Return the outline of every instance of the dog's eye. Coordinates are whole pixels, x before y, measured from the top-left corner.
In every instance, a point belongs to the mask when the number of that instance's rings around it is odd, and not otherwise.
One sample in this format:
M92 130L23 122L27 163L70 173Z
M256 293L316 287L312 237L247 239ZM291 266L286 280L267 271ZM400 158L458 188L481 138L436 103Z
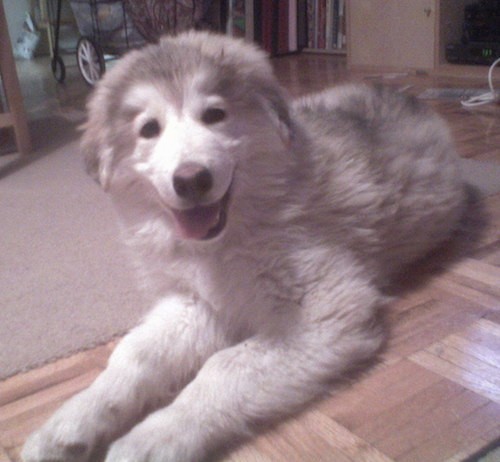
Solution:
M202 113L201 118L202 122L206 124L206 125L210 125L218 123L222 121L226 118L226 113L223 109L219 108L208 108Z
M160 127L159 122L155 119L151 119L146 122L141 128L139 134L142 138L144 138L148 139L153 138L159 135L160 131Z

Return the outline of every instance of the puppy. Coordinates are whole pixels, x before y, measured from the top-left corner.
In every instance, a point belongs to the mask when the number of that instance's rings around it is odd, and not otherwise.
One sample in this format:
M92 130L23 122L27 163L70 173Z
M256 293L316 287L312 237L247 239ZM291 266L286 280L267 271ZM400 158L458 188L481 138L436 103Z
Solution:
M222 36L190 32L129 53L101 80L91 100L82 144L89 173L109 192L119 215L125 240L134 251L139 277L156 302L149 316L123 339L110 358L108 367L89 388L70 400L26 443L22 455L26 462L56 461L73 462L92 461L96 448L105 445L107 462L138 462L199 461L232 441L249 435L256 424L291 414L325 391L331 381L374 356L383 343L383 331L376 321L377 309L386 302L382 290L402 268L424 255L451 236L465 208L464 184L457 170L457 157L444 122L415 99L380 88L346 85L288 103L263 52L249 44Z

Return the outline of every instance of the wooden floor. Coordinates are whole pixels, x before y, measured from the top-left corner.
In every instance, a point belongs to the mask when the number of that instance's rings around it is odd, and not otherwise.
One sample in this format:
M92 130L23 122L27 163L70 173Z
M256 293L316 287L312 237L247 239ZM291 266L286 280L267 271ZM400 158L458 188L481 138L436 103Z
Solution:
M488 222L483 228L473 221L458 247L466 244L472 248L460 259L441 258L442 271L432 275L426 266L417 271L418 286L405 289L401 298L390 305L387 311L389 343L378 364L367 370L352 383L332 391L331 397L324 399L302 414L266 432L223 457L223 461L374 461L423 462L464 461L500 438L500 195L496 193L483 198L476 206L488 212ZM0 383L0 462L18 461L20 448L28 434L41 424L63 401L90 384L104 367L113 345L109 344L56 362ZM346 71L342 59L322 56L305 56L276 59L275 64L281 79L293 95L346 80L382 80L389 84L401 86L411 85L410 91L418 92L428 87L486 87L486 80L472 81L417 75L371 75ZM461 156L500 162L500 105L493 105L473 110L463 110L457 102L433 101L433 105L450 121Z

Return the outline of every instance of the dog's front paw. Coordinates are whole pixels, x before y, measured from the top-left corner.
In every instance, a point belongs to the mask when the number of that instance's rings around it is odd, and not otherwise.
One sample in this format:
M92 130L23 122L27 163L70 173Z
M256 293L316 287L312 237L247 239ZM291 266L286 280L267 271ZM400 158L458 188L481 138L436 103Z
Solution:
M31 435L24 445L21 455L23 462L87 462L89 458L91 447L83 438L69 438L60 433L48 431L50 430L43 428L41 430Z
M130 434L114 443L109 450L105 462L186 462L195 460L183 451L180 451L175 442L167 438L163 438L159 435L151 434L142 436Z
M170 419L171 416L157 414L149 417L124 436L113 443L109 449L105 462L198 462L204 458L202 441L197 437L198 433L194 425L182 432L183 422L176 426L176 420Z

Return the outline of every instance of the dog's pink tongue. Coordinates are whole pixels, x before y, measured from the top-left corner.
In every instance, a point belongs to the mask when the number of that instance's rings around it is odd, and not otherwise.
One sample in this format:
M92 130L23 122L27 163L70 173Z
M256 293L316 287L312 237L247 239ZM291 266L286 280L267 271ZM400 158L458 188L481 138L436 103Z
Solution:
M217 225L220 217L220 203L208 206L198 206L185 210L173 210L177 223L178 228L183 238L190 239L202 239L206 237L211 229Z

